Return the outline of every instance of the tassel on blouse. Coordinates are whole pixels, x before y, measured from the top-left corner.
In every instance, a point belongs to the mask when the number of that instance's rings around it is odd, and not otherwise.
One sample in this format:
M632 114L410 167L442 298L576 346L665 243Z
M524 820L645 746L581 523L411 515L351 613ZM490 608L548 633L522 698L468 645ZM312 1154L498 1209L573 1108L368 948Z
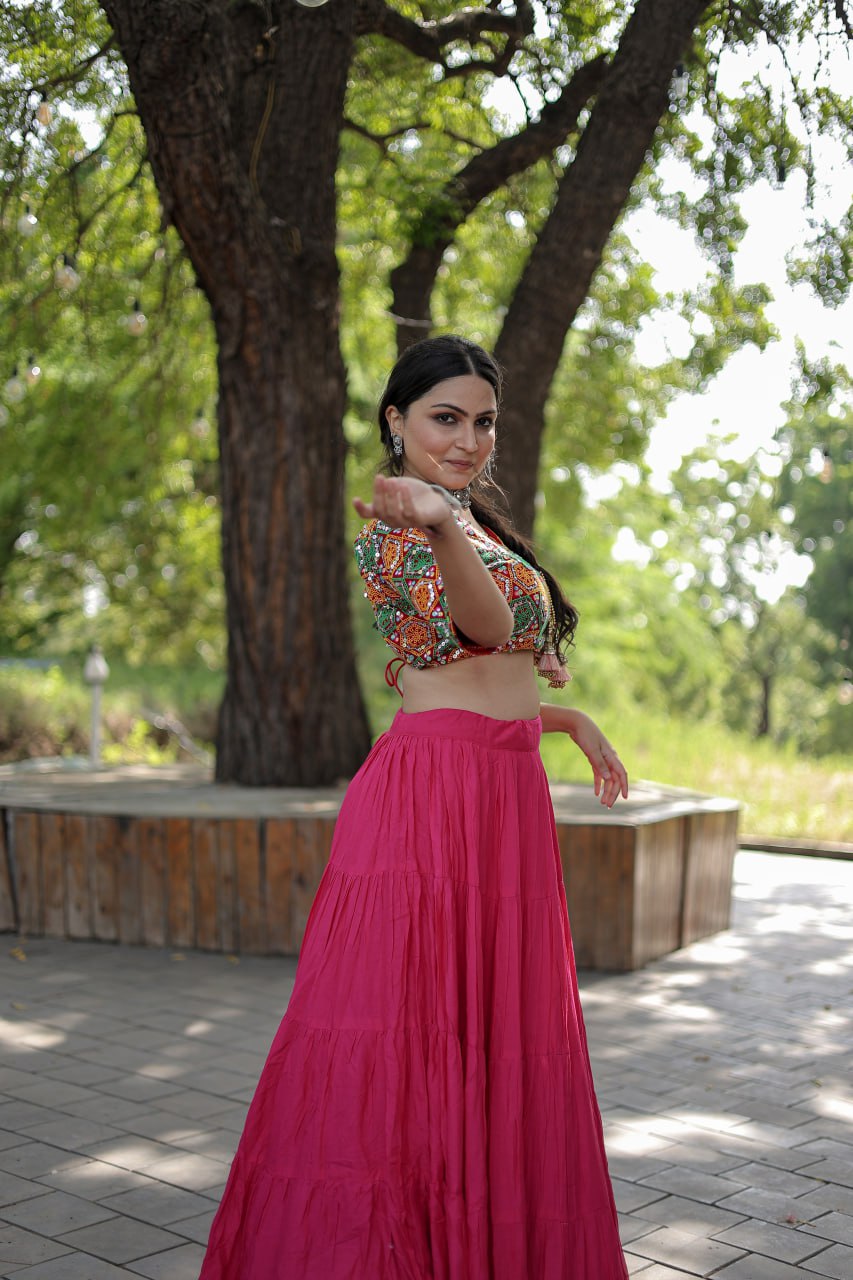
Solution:
M562 689L572 679L572 675L561 661L555 650L550 648L534 656L538 675L547 680L550 688Z

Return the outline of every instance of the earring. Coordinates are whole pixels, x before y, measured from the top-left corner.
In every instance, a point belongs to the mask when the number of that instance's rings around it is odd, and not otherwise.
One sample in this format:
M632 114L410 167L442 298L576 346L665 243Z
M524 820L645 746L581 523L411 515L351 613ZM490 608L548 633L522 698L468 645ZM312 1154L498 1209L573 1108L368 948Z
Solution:
M480 474L487 483L493 483L493 471L494 453L490 454L488 459Z
M392 433L391 438L394 455L399 458L403 453L403 440L401 436Z

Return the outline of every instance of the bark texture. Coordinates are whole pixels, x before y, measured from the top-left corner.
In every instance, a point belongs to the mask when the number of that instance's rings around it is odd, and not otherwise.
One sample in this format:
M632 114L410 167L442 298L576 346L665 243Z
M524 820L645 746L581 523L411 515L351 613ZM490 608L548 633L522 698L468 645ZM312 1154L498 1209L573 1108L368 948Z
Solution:
M345 375L340 353L335 184L340 129L353 39L354 0L339 0L320 11L287 2L266 10L262 5L191 0L103 0L127 65L165 215L180 233L213 313L218 349L224 571L227 601L228 667L217 741L217 779L253 785L317 785L353 774L369 748L369 729L357 681L349 613L343 508Z

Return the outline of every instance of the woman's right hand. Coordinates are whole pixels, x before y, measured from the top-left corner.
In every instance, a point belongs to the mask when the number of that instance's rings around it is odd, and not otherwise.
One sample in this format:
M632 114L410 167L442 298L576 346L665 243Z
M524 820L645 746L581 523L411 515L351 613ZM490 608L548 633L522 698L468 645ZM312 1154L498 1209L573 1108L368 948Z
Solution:
M392 477L377 475L374 482L372 500L369 504L358 498L353 498L353 504L359 515L366 519L377 518L392 528L419 528L437 530L447 521L453 519L451 508L446 498L430 484L410 476Z

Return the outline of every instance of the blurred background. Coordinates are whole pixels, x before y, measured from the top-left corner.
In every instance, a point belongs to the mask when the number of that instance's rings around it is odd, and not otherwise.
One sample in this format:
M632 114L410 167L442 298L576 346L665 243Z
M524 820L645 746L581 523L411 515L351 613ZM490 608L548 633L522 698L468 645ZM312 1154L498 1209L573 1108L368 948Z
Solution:
M570 687L560 696L591 711L614 740L633 776L739 797L747 832L853 841L851 615L853 432L851 261L851 127L849 46L815 21L814 6L789 6L774 28L727 31L707 20L672 80L668 109L567 338L547 406L536 498L535 544L581 613ZM16 5L2 15L4 189L0 249L0 762L86 752L90 703L82 668L91 643L100 643L111 667L103 698L106 762L206 759L212 754L226 655L217 425L216 340L209 307L175 229L166 229L127 75L98 6L29 6L42 27L23 30ZM360 42L352 64L338 170L338 246L348 401L346 417L348 537L359 527L348 496L367 493L380 456L374 407L396 350L390 270L407 255L413 220L440 198L449 172L535 118L574 64L617 43L621 6L570 6L575 26L539 5L534 35L510 76L437 77L373 37ZM492 346L585 122L582 112L576 133L478 202L444 251L432 293L432 325ZM352 565L351 599L360 677L375 734L389 722L398 697L383 685L385 655ZM547 740L542 751L553 779L586 777L571 744Z

